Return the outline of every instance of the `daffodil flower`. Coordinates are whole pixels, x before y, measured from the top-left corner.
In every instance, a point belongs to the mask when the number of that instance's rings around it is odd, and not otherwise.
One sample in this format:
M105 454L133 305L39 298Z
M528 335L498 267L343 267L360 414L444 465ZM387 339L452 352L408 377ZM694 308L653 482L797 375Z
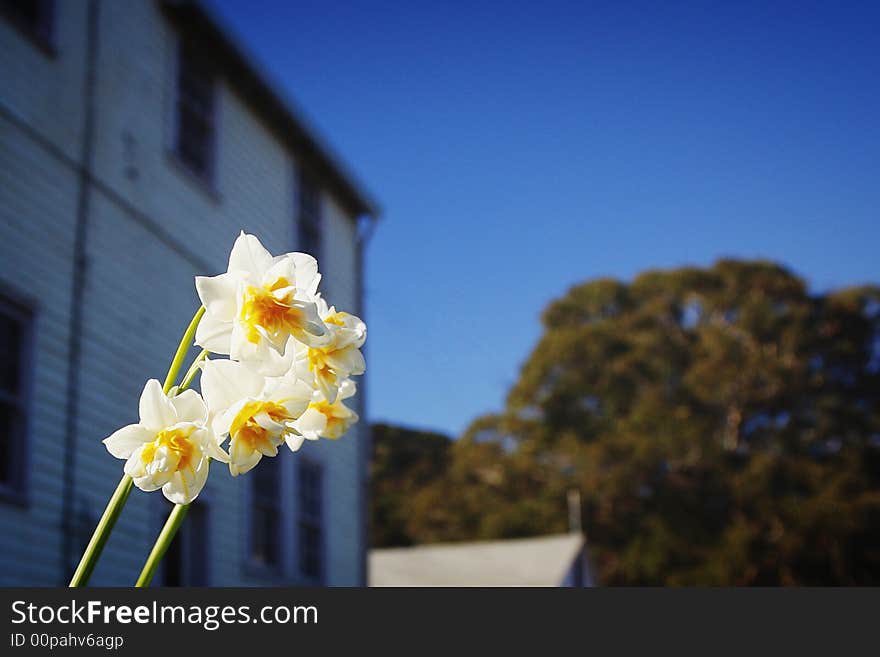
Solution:
M294 356L291 370L296 377L303 380L312 380L316 389L320 391L324 399L330 404L335 403L341 384L351 376L363 374L365 370L365 361L361 349L366 339L366 325L357 317L348 313L336 311L335 307L330 306L318 295L316 299L318 311L327 329L327 337L320 343L312 345L293 342Z
M317 310L315 299L320 278L315 258L307 254L295 252L273 257L255 236L242 232L236 240L230 254L227 273L212 277L195 277L196 288L206 312L197 329L195 343L209 351L218 354L227 354L234 360L261 362L271 348L282 354L290 336L306 344L319 344L326 332Z
M247 364L228 360L210 360L204 364L201 380L201 386L211 417L211 425L217 436L229 436L229 468L233 476L245 473L257 465L263 456L275 457L280 445L294 436L296 431L293 423L307 408L313 393L309 386L290 377L263 377Z
M310 383L312 388L320 391L323 399L332 404L336 399L340 385L351 376L363 374L365 370L365 362L361 350L366 338L366 327L363 321L351 314L337 311L318 294L315 298L319 314L324 322L327 331L323 341L311 346L290 338L285 350L280 354L272 350L267 353L265 358L252 364L264 376L285 376Z
M126 460L124 470L139 489L150 492L160 488L167 499L176 504L188 504L198 496L207 479L210 459L227 460L226 454L219 447L214 436L206 426L207 410L202 398L195 391L189 390L170 398L164 394L158 381L152 378L146 384L140 398L139 407L140 422L120 428L102 442L114 457Z
M352 397L356 392L356 385L352 380L348 379L341 383L336 401L332 404L326 400L318 389L314 391L312 400L304 413L293 423L299 435L292 435L286 444L294 451L298 450L305 440L317 440L322 437L334 440L340 438L359 418L355 412L342 403L342 400Z

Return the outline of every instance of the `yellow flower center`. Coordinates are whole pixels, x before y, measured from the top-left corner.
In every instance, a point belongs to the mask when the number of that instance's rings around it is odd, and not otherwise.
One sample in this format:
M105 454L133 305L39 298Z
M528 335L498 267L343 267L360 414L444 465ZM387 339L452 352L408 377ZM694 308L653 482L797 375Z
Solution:
M340 327L345 327L344 318L345 313L335 313L322 320L326 323L333 324Z
M315 402L311 402L309 405L311 408L320 412L329 418L333 415L333 406L324 400Z
M308 350L308 366L309 370L316 375L325 379L335 380L335 377L326 361L326 355L331 354L336 350L332 342L331 344L324 347L310 347ZM325 324L331 324L341 327L345 326L344 318L345 313L335 313L330 315L323 320Z
M255 416L265 412L270 419L277 423L282 423L291 419L283 406L274 402L264 401L253 401L245 404L232 421L229 432L234 440L243 442L251 451L256 450L259 446L267 443L272 444L273 433L263 427L255 420Z
M325 357L327 353L326 349L310 347L308 350L308 367L309 371L317 375L325 378L332 375L330 367L327 363Z
M346 431L347 427L345 419L341 418L336 415L336 404L331 404L324 400L314 402L310 402L309 407L321 413L326 417L327 425L324 431L324 436L331 439L337 439Z
M301 310L290 306L293 301L291 292L279 298L276 293L281 290L292 285L287 279L280 277L270 286L248 286L244 294L239 319L244 326L246 339L253 344L259 343L262 336L258 328L263 328L270 336L277 336L281 334L288 334L293 330L301 327L304 323L304 316Z
M167 429L159 432L153 442L146 444L142 450L141 457L143 463L147 464L153 461L157 450L163 447L178 457L177 470L186 469L191 463L194 451L193 445L189 438L197 427L193 426L183 429Z

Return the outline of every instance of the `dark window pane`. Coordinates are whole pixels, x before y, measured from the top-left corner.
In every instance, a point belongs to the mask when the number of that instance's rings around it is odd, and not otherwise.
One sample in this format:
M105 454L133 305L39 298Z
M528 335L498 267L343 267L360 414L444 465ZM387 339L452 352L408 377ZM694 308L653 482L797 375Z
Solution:
M265 543L264 549L265 563L276 566L279 562L279 543L278 520L278 508L265 508L263 515Z
M316 257L319 252L321 243L319 230L315 230L313 227L305 225L301 227L300 234L300 250Z
M252 511L252 534L251 558L257 563L269 566L276 566L279 562L278 508L263 506L256 506Z
M196 501L189 508L183 525L169 547L163 560L164 568L164 586L205 586L209 584L208 577L208 526L207 522L208 510L204 503Z
M281 458L262 458L258 468L253 469L253 507L251 511L251 556L253 561L269 566L277 566L280 562L280 532L279 528L281 484Z
M29 25L34 26L38 24L40 13L40 2L32 0L3 0L2 5L7 14L17 20L23 25Z
M204 121L204 117L182 106L179 116L178 152L182 160L196 172L208 175L212 158L212 140L211 136L212 128Z
M254 478L254 493L257 502L271 506L278 498L280 494L280 469L281 459L276 457L272 458L267 457L260 460L259 467L253 470Z
M213 122L215 95L214 77L210 66L191 45L185 43L181 45L178 74L177 129L176 150L182 161L197 173L207 177L211 176L213 163L215 134Z
M207 116L211 114L213 107L213 82L206 71L198 70L190 66L186 66L182 69L178 87L180 101L193 110Z
M0 13L4 14L13 22L26 31L47 41L51 35L52 13L52 0L0 0Z
M318 578L322 576L323 539L322 535L323 527L322 500L322 468L320 464L301 460L299 468L299 553L300 569L303 574L310 577Z
M321 515L321 473L320 466L303 462L300 468L299 484L300 486L300 506L301 514L307 518L314 519L319 519Z
M259 563L265 563L267 560L267 538L265 532L266 521L264 517L265 510L259 507L254 507L251 512L251 520L252 524L251 531L251 556L253 560Z
M19 383L22 342L22 327L20 321L11 315L0 314L0 389L15 396L19 394Z
M300 198L301 210L305 215L313 220L320 214L320 193L316 184L307 175L303 174L300 178Z
M320 527L307 523L300 523L300 568L302 573L310 577L319 578L321 575L321 532Z
M13 491L22 492L25 480L26 436L27 426L25 391L22 387L23 369L30 356L24 352L28 345L27 335L30 328L31 316L26 309L9 300L0 298L0 480L5 492Z
M209 584L208 577L208 548L209 542L208 529L208 511L204 504L196 502L189 509L186 520L184 547L186 551L186 585L191 586L205 586Z
M163 560L164 566L164 585L170 587L177 587L183 585L183 551L181 547L184 529L181 528L170 544Z
M320 189L308 176L301 174L299 179L298 190L299 205L297 218L299 237L299 249L316 257L320 257L321 241L321 202Z
M0 401L0 483L9 485L8 484L12 483L15 474L13 469L16 465L13 458L13 442L16 438L14 434L15 416L17 410L14 405Z

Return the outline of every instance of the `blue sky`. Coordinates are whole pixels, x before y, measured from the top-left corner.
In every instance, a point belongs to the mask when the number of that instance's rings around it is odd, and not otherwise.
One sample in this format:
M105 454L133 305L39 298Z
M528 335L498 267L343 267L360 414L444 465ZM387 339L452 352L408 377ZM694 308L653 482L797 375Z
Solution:
M547 302L580 281L608 275L627 279L648 268L710 263L723 256L772 258L794 268L816 291L877 280L880 225L880 3L494 2L490 3L227 2L212 3L219 15L381 202L385 213L368 252L369 417L457 434L477 415L498 409L540 333L538 315Z

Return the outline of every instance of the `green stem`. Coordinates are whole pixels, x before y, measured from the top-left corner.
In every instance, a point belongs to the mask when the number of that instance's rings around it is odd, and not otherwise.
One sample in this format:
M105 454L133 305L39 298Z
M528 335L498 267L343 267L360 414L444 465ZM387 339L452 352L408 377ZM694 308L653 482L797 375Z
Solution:
M76 570L70 582L69 587L80 587L86 585L97 563L98 559L121 512L127 500L133 485L132 478L128 475L124 475L121 480L107 505Z
M68 587L81 587L86 585L99 559L104 547L127 500L131 491L133 484L132 478L128 475L123 475L104 511L74 573ZM163 390L166 394L170 390L178 374L186 354L192 344L196 329L205 311L203 306L198 309L182 337L165 379Z
M185 505L177 504L170 513L166 522L149 555L135 586L140 587L148 587L160 563L177 532L189 508L189 504ZM193 362L184 377L178 389L179 393L189 387L199 370L200 363L209 355L208 350L203 349ZM205 310L203 306L192 320L188 333L194 334L197 324ZM186 353L186 349L179 348L171 367L176 364L178 371ZM165 386L170 389L177 372L172 378L166 378Z
M192 344L197 327L201 319L205 312L205 307L201 306L196 312L182 338L168 371L163 387L163 390L166 394L173 386L187 352Z
M141 588L149 586L160 563L184 519L190 505L177 504L170 513L146 561L135 586Z
M184 377L178 389L178 393L187 389L191 384L196 375L199 371L201 363L206 359L209 353L205 348L200 353L194 360Z

